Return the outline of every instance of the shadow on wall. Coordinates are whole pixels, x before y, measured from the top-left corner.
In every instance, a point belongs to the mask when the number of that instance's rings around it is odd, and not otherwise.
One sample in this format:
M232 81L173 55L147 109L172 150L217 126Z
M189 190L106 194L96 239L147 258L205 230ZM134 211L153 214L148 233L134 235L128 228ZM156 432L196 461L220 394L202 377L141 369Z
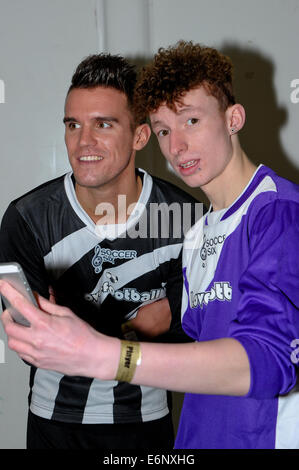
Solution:
M234 65L234 85L236 100L243 105L246 111L247 120L244 127L240 134L240 140L243 148L251 160L258 164L263 163L270 167L280 175L297 183L299 182L299 171L289 158L281 143L280 134L282 127L286 125L288 120L288 116L287 109L280 106L277 102L274 86L274 80L275 64L267 57L263 55L257 50L240 48L233 44L226 43L221 49L222 53L230 57Z
M262 55L260 51L236 46L232 43L225 43L220 51L230 57L234 65L234 85L236 100L244 106L247 118L246 123L239 136L243 149L251 160L257 164L262 163L270 167L280 175L297 183L299 179L299 170L290 160L280 141L280 130L287 122L288 117L286 108L279 107L276 98L273 81L274 65L268 57ZM188 188L167 166L165 159L161 154L159 147L154 136L152 136L146 148L137 154L136 165L143 168L152 174L167 180L180 187L198 199L208 204L205 196L200 189ZM138 57L131 60L140 68L146 64L151 58L146 59Z

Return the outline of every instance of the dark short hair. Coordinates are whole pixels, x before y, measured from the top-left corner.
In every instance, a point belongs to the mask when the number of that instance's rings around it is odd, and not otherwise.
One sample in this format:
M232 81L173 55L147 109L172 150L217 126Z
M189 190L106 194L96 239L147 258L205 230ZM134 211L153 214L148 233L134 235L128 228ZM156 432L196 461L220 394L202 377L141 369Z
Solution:
M124 93L128 100L129 107L131 108L133 103L134 88L136 84L137 74L134 65L129 63L126 59L118 55L114 55L101 53L99 54L90 55L83 60L77 67L72 78L68 93L75 88L92 88L100 86L114 88Z
M232 77L232 64L230 59L215 49L196 44L191 41L188 42L181 40L173 46L159 49L152 62L142 69L136 88L135 96L134 111L138 121L143 119L151 112L155 112L163 103L173 109L175 108L175 103L181 101L185 93L199 86L203 86L209 94L215 97L218 101L221 110L225 110L230 105L235 104L235 99L233 94Z

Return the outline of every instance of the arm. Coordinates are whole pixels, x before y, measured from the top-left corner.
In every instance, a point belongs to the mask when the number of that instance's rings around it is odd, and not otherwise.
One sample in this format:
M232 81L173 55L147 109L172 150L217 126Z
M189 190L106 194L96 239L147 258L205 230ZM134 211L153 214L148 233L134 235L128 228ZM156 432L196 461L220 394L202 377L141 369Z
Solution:
M249 389L250 381L250 373L247 355L244 349L237 340L227 338L200 343L180 344L161 344L155 345L148 343L142 343L142 363L137 368L132 383L167 388L174 391L205 394L226 395L246 395Z
M138 338L154 338L168 331L170 326L171 320L171 313L168 299L166 298L154 302L148 305L143 306L139 308L137 316L133 319L125 323L129 328L134 330L138 334Z
M0 292L9 298L12 303L32 323L30 328L23 327L14 323L6 310L3 314L2 320L8 339L8 346L19 353L22 358L40 368L52 369L68 375L80 375L98 378L102 380L112 380L116 377L120 353L120 340L100 334L76 316L68 308L57 306L39 296L41 310L37 309L3 280L0 284ZM247 356L242 346L235 339L224 339L203 343L179 344L162 344L142 343L142 364L138 366L132 383L195 393L206 393L242 395L248 392L250 377Z
M139 308L137 316L125 324L129 329L133 329L137 334L138 339L144 340L149 339L153 340L155 338L161 342L169 342L173 343L182 342L188 342L192 340L184 333L181 324L181 305L183 285L182 266L182 253L181 251L178 258L173 258L169 261L167 269L161 266L162 275L166 282L166 298L157 301Z
M251 372L251 386L248 397L256 398L267 398L288 393L296 383L296 368L291 360L292 350L291 344L294 339L299 337L299 291L298 287L299 271L299 253L298 249L299 229L299 204L279 199L266 205L251 218L250 233L250 243L251 253L247 268L240 278L239 287L243 294L239 302L237 318L230 325L229 335L239 341L246 350L249 359Z
M154 344L142 343L142 362L136 371L132 382L175 390L196 393L237 395L247 395L257 398L270 398L287 392L296 382L296 370L291 361L291 342L299 335L299 322L298 318L299 300L298 293L299 263L297 245L299 229L298 223L299 217L298 208L290 213L290 207L279 207L280 214L279 223L275 206L260 213L260 219L254 221L255 232L251 234L252 243L252 256L247 270L240 281L240 287L244 293L235 320L231 326L228 338L193 344ZM7 310L3 315L3 323L9 339L9 346L30 362L40 367L46 367L71 375L86 375L108 380L115 378L120 354L120 340L102 335L88 327L67 309L60 307L55 308L47 301L40 299L41 311L32 306L7 284L0 283L0 292L7 296L11 302L33 325L29 329L13 324ZM264 255L266 248L268 256L266 261Z

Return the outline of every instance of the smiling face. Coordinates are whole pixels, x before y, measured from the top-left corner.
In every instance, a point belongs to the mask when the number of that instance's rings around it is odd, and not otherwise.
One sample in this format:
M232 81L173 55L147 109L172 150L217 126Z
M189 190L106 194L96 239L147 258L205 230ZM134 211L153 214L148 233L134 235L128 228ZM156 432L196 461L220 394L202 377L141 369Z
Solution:
M67 96L65 107L65 140L70 162L77 185L87 188L99 188L112 184L114 185L121 181L125 183L128 173L134 171L134 159L136 147L136 137L137 129L133 131L133 117L129 108L126 95L122 92L115 89L98 86L93 88L73 88Z
M230 129L232 125L232 108L230 107L224 112L220 110L219 104L216 98L206 92L205 88L202 86L186 92L181 103L176 103L176 109L172 110L165 105L160 106L157 111L150 114L150 118L153 131L156 135L162 152L177 173L189 187L200 187L204 190L216 182L221 180L232 158L233 152Z

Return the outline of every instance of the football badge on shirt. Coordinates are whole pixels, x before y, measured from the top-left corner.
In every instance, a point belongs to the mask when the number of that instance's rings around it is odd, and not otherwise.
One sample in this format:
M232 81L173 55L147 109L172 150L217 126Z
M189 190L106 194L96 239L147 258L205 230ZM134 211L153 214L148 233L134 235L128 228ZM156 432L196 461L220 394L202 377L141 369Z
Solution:
M226 235L224 234L219 235L208 238L206 234L204 234L202 248L201 246L200 252L200 256L203 262L203 267L205 267L205 262L209 256L217 255L217 251L218 247L223 245L224 241L225 241Z
M94 255L92 261L92 265L96 274L100 273L102 270L102 266L104 262L114 264L116 259L120 259L125 260L132 259L137 257L137 252L134 250L118 250L106 248L102 248L99 244L95 246Z

